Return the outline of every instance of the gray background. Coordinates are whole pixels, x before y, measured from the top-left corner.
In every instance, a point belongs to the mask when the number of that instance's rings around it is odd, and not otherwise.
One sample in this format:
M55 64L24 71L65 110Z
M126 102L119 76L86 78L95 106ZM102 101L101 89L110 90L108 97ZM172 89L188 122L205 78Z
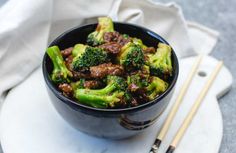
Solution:
M236 74L235 70L236 66L236 21L236 1L234 0L186 0L172 0L181 6L186 19L188 20L195 21L214 29L219 31L221 35L220 39L211 55L219 59L224 60L225 64L230 70L234 78L236 78ZM220 99L220 108L222 112L223 116L224 126L224 133L220 153L236 153L236 93L235 95L236 87L235 81L232 86L232 90L226 95ZM0 6L3 5L6 0L0 0ZM165 3L171 0L159 0ZM2 153L1 148L0 153Z

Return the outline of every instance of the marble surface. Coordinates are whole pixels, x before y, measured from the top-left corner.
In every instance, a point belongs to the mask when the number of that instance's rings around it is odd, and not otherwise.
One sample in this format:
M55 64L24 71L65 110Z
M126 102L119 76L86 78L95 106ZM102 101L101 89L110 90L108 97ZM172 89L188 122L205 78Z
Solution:
M183 59L179 62L180 66L179 77L174 94L168 106L156 123L144 132L139 135L123 140L115 141L93 137L78 131L69 125L56 111L51 103L44 84L41 67L34 72L22 83L9 92L1 112L0 125L0 130L1 140L5 153L88 153L148 153L155 138L156 134L164 120L172 105L196 58L191 57ZM212 85L210 90L201 105L191 124L188 128L183 138L174 153L218 153L223 133L223 129L222 118L218 103L216 99L216 95L223 95L230 87L232 83L232 77L227 68L223 67ZM199 91L205 84L210 75L218 62L215 58L209 57L204 57L199 67L199 72L205 72L206 76L196 75L193 80L183 101L159 149L159 153L164 153L174 136L184 119L194 102L200 91ZM32 90L24 90L29 88L29 86L33 89L38 88L37 94ZM22 94L32 95L23 97ZM210 120L211 124L208 124Z
M236 22L235 18L236 14L236 0L226 0L228 1L221 0L200 0L196 1L190 0L191 1L176 0L172 0L181 6L183 10L184 17L188 20L195 21L214 29L220 32L220 39L211 55L219 59L224 60L225 65L229 68L234 78L236 77L236 36L236 32L235 30L236 26ZM221 112L222 110L224 128L223 137L221 148L219 153L231 153L236 152L236 129L235 131L236 123L236 112L235 114L236 106L236 85L235 81L234 81L230 92L219 100L220 106ZM159 0L162 2L169 2L169 0Z
M225 64L230 70L234 78L236 77L236 71L234 71L236 67L236 53L235 55L236 47L236 36L235 38L236 32L235 30L236 26L236 22L235 18L236 14L236 0L230 0L226 1L222 0L204 0L192 1L172 0L181 6L186 19L188 20L195 21L214 29L218 30L221 34L220 39L211 55L219 59L224 60ZM232 89L227 95L220 99L220 108L222 112L223 116L224 128L224 134L222 143L220 153L229 153L236 152L236 129L235 131L236 123L236 112L235 114L236 106L236 83L234 82L232 86ZM0 0L0 6L7 1L5 0ZM165 3L171 0L157 0ZM0 153L2 153L1 149Z

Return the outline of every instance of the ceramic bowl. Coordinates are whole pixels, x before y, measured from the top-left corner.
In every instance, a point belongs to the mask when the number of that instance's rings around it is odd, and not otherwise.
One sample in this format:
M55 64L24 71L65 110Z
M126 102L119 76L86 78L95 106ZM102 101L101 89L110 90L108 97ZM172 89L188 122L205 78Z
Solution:
M50 79L50 75L52 71L53 67L52 63L47 54L45 53L42 64L43 74L46 84L47 89L51 99L52 104L53 104L60 115L75 128L83 132L100 137L116 139L126 138L137 134L144 131L154 124L161 115L167 106L170 100L173 93L176 82L178 77L179 69L178 60L173 49L172 57L173 74L169 81L169 86L167 90L159 96L153 100L144 104L140 105L136 107L117 109L103 109L95 108L81 104L66 97L60 92ZM141 39L146 46L157 46L158 42L169 44L162 37L155 33L143 27L131 24L125 23L120 23L114 22L114 26L115 30L121 33L127 34L132 37L136 37ZM78 43L85 43L88 34L92 32L96 28L97 24L90 24L88 25L76 27L65 32L55 39L49 46L57 45L60 49L64 49L73 46Z

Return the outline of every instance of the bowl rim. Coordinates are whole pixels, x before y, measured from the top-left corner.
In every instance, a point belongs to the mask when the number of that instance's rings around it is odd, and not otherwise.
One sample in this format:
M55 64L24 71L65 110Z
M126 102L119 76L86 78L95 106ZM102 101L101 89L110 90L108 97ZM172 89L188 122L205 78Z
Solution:
M63 102L67 104L75 106L76 108L88 111L98 112L107 113L120 114L124 114L138 111L151 106L159 102L160 101L170 93L175 85L178 78L179 72L179 64L178 59L175 52L173 48L171 46L172 50L172 54L174 62L175 70L173 74L173 79L168 88L160 95L154 99L146 103L137 106L125 108L110 109L104 108L97 108L79 103L63 95L53 84L47 71L47 65L46 60L47 56L46 52L44 53L42 65L43 76L46 83L49 88L55 96ZM152 37L159 40L157 41L163 42L169 45L169 44L166 40L156 33L148 29L141 26L129 23L119 22L113 22L115 26L118 25L124 25L134 27L146 32ZM66 35L74 31L75 30L84 28L90 26L96 26L97 24L98 23L94 23L92 24L80 25L73 28L71 28L67 30L54 39L49 45L50 46L54 45L55 41L56 42Z

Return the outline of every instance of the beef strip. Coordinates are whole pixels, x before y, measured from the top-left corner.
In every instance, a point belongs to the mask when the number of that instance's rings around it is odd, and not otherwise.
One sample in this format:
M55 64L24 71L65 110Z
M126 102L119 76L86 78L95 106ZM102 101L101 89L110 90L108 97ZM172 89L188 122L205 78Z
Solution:
M123 37L123 35L120 35L118 38L117 43L121 45L122 46L123 46L132 40L131 39L130 37L126 38Z
M82 78L89 79L91 79L92 78L89 72L82 72L72 71L73 77L74 80L78 80Z
M105 64L101 64L97 66L90 67L91 77L96 78L102 78L108 75L122 75L124 72L124 70L122 66L121 65L117 65L110 63L103 63Z
M122 46L119 44L115 42L108 42L106 43L99 46L99 47L103 49L107 52L110 53L115 54L119 53Z
M145 88L140 88L135 91L135 95L134 96L139 103L140 104L142 104L149 101L149 99L147 95L146 96L146 92Z
M118 32L114 31L115 32L108 32L104 33L104 34L103 38L105 43L115 42L119 44L121 46L123 46L127 43L131 41L131 38L130 37L126 38Z
M71 65L73 58L73 56L71 55L65 58L65 63L68 69L71 70Z
M103 38L104 42L106 43L113 42L117 42L118 39L120 35L119 32L113 31L115 32L105 32Z
M149 100L146 94L146 90L145 88L141 88L139 87L135 84L130 84L128 87L128 89L132 95L134 98L135 96L136 102L139 102L137 103L141 104L148 101Z
M134 107L139 105L139 104L135 98L133 96L132 99L130 103L131 107Z
M155 53L156 51L154 47L148 47L142 51L145 53Z
M64 95L68 97L72 96L73 92L73 89L72 88L69 84L65 83L61 83L63 84L59 84L58 88L60 89L58 90L61 90L63 94Z
M61 51L62 56L65 58L71 55L73 48L74 47L69 47L69 48L62 50Z
M102 82L97 80L89 80L84 82L84 86L85 88L94 89L99 88L102 84Z

